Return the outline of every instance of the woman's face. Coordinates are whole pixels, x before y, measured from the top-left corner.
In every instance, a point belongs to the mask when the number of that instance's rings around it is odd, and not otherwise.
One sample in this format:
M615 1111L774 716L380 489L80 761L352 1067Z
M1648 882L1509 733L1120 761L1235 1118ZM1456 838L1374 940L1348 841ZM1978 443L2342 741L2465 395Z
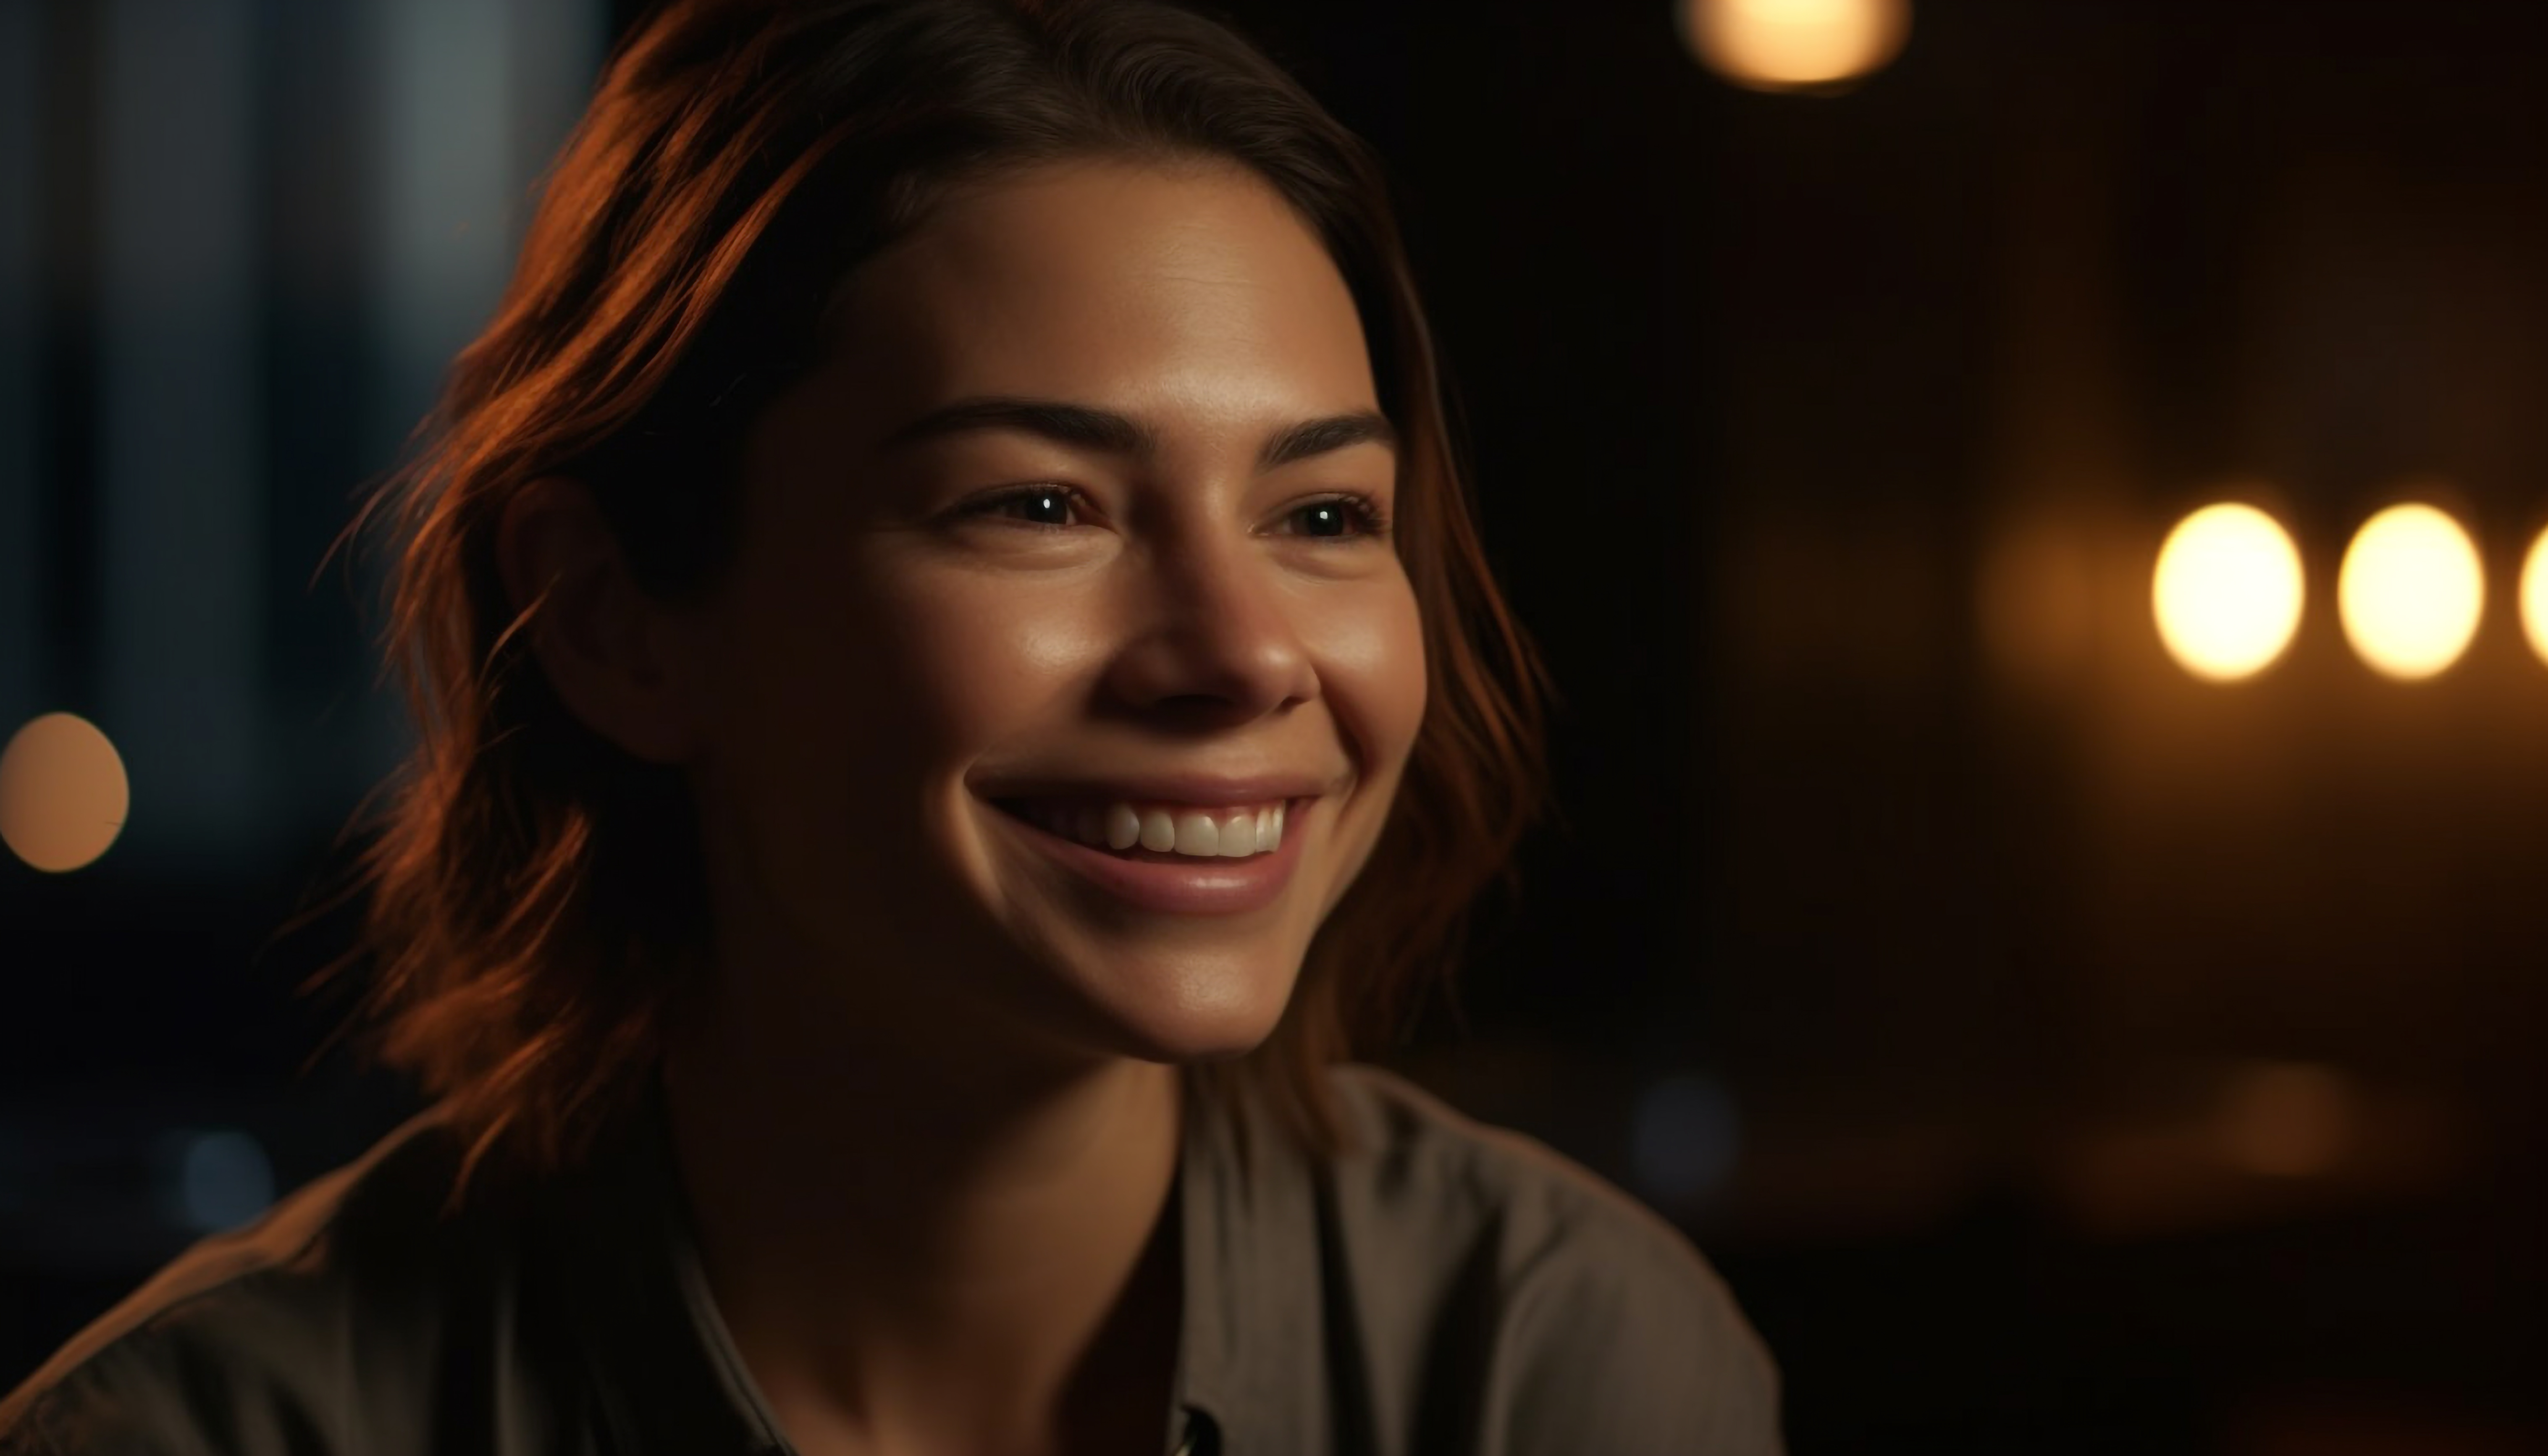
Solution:
M772 406L746 441L738 569L685 629L697 728L690 774L702 807L726 991L790 1016L839 1010L869 1030L986 1046L999 1034L1076 1051L1183 1061L1243 1052L1276 1026L1312 937L1375 847L1424 711L1426 678L1416 602L1393 545L1335 498L1356 493L1392 512L1398 481L1355 306L1325 249L1265 183L1237 170L1087 162L1046 167L961 192L850 279L828 331L828 362ZM1101 833L1117 800L1152 834L1205 813L1228 850L1231 812L1289 798L1279 852L1206 858L1078 847L1013 813L1022 797Z

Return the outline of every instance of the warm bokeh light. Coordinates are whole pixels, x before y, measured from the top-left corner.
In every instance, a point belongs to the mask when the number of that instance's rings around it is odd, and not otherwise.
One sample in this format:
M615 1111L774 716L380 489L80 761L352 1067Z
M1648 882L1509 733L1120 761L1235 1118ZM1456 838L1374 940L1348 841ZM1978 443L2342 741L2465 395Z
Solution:
M50 871L74 870L94 862L113 844L125 822L129 806L129 786L122 759L105 735L85 720L65 712L38 717L19 730L0 754L0 840L32 867Z
M2218 503L2193 512L2175 527L2160 551L2153 577L2152 603L2158 631L2171 656L2190 673L2217 682L2248 677L2270 664L2291 641L2301 614L2304 591L2301 561L2291 538L2273 518L2249 504Z
M1909 0L1684 0L1680 10L1684 39L1699 59L1731 81L1755 90L1825 89L1866 75L1887 64L1903 46L1909 27Z
M2224 1086L2215 1124L2218 1148L2233 1166L2265 1176L2300 1177L2325 1173L2343 1159L2353 1138L2357 1103L2350 1082L2335 1070L2319 1064L2267 1062L2240 1068Z
M2481 615L2484 592L2482 565L2468 534L2447 513L2427 504L2404 504L2381 511L2363 525L2346 553L2338 583L2338 606L2343 628L2358 655L2379 672L2396 679L2412 680L2436 675L2456 661L2471 640Z
M2528 552L2519 585L2520 614L2527 638L2534 651L2544 662L2548 662L2548 530L2543 530Z
M2050 684L2088 658L2098 626L2098 567L2090 532L2074 522L2038 520L2013 524L1998 535L1985 552L1976 585L1976 600L1983 639L1996 666L2013 678Z

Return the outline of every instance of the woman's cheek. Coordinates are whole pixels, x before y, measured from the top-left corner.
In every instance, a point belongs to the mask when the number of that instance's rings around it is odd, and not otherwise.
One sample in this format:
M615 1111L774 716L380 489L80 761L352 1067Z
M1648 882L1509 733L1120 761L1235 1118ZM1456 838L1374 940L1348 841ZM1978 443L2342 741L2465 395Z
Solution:
M1329 618L1322 633L1322 673L1342 727L1349 736L1362 773L1374 778L1394 777L1410 754L1426 706L1427 676L1421 618L1411 588L1402 573L1392 573Z
M930 584L935 589L898 603L879 646L896 657L892 676L931 757L963 761L990 749L1011 747L1010 736L1045 720L1063 684L1078 678L1105 650L1084 589L1032 584L992 577L958 577Z

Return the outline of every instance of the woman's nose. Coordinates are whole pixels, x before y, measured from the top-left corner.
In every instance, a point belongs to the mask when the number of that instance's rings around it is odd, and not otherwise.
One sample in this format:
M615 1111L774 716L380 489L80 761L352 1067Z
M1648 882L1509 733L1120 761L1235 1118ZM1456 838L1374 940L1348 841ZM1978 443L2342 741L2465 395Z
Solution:
M1316 694L1316 682L1301 631L1299 587L1286 582L1258 540L1199 543L1179 538L1126 561L1138 580L1125 584L1137 627L1110 675L1119 697L1142 709L1181 699L1213 702L1233 722L1258 717L1291 700Z

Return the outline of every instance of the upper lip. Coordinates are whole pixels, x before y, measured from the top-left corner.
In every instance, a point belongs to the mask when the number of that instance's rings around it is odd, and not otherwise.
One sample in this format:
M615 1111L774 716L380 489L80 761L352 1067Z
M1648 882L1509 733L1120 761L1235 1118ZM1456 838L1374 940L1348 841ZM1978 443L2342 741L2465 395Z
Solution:
M1327 780L1312 775L1277 772L1231 776L1197 774L1142 774L1081 778L1050 777L1007 780L981 786L984 798L1021 799L1057 796L1114 798L1214 806L1263 803L1278 799L1315 798L1323 793Z

